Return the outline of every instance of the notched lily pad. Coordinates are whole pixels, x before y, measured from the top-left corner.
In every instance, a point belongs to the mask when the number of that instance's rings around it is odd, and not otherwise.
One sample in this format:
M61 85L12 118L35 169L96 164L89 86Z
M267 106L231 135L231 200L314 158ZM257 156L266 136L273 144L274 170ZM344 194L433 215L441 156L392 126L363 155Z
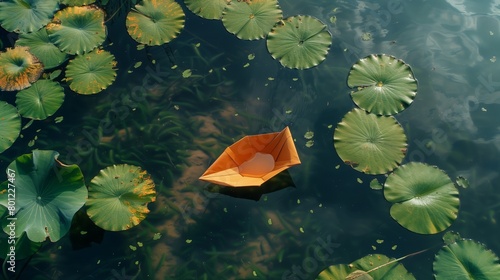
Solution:
M127 230L137 225L144 220L149 211L147 204L156 200L156 192L154 187L154 183L147 172L136 166L124 164L122 165L114 165L101 170L99 174L91 180L89 187L89 198L86 204L89 217L96 225L106 230L115 231Z
M387 201L393 203L390 212L391 216L401 225L411 231L422 234L434 234L442 231L448 228L457 217L459 205L459 194L457 189L447 174L438 168L421 163L411 162L400 167L389 175L384 185L384 195Z
M284 66L290 68L305 69L313 67L324 61L329 50L332 40L331 33L327 30L327 26L319 20L311 16L297 15L282 20L271 30L267 37L266 41L268 50L274 59L278 60Z
M42 79L37 81L30 87L21 91L16 94L16 105L19 109L19 113L24 117L38 120L42 120L54 114L61 106L64 100L64 89L56 82L49 80Z
M194 13L203 18L208 19L221 19L224 9L227 5L229 1L227 0L184 0L184 2L188 8L190 10Z
M30 1L22 0L9 0L5 1L0 1L0 23L3 28L10 32L23 33L33 32L45 26L50 20L55 12L58 8L59 4L57 0L28 0Z
M499 259L492 251L487 249L484 245L472 240L463 239L447 245L445 246L436 254L433 266L435 278L437 280L462 279L500 279L500 266Z
M413 102L417 92L417 82L409 65L403 61L394 57L383 54L373 54L361 59L357 63L353 65L349 74L347 82L349 87L357 89L350 94L356 105L365 110L372 113L382 115L393 115L403 110Z
M13 144L18 137L20 133L21 127L21 119L16 107L13 106L4 101L0 101L0 153L4 152L7 149Z
M225 27L230 33L235 34L238 38L246 40L254 40L264 38L278 21L282 19L282 11L278 5L278 1L274 0L247 0L243 1L232 1L227 5L223 13L222 21Z
M0 52L0 90L11 91L20 90L28 87L38 79L43 71L44 67L37 57L36 57L30 52L28 47L18 46L14 48L9 48L4 52Z
M100 49L83 55L78 56L69 62L66 71L66 80L72 90L80 94L94 94L103 90L113 83L116 77L116 63L114 55L106 51Z
M32 242L43 242L48 237L52 242L56 242L68 232L74 215L84 204L87 198L87 191L80 168L76 165L65 165L57 160L59 154L54 151L35 150L30 154L26 154L19 157L8 166L8 173L15 174L15 181L16 207L9 215L17 217L15 231L18 238L24 231ZM7 191L0 194L0 204L8 207ZM6 181L0 184L0 189L7 189L11 181ZM4 231L8 232L8 219L3 222Z
M82 54L90 51L101 45L104 41L106 37L106 27L104 21L104 11L96 6L80 6L68 7L55 13L53 21L47 25L46 29L52 42L62 51L71 54Z
M356 108L346 114L335 130L334 135L334 145L338 155L344 162L359 171L369 174L383 174L391 171L399 165L405 156L407 148L406 137L401 126L394 117L378 116L374 114L370 114L363 110Z
M185 15L180 5L176 2L172 0L158 0L154 1L150 0L144 0L141 4L137 4L127 16L126 23L128 33L133 39L140 43L148 45L161 45L168 42L176 38L184 27Z

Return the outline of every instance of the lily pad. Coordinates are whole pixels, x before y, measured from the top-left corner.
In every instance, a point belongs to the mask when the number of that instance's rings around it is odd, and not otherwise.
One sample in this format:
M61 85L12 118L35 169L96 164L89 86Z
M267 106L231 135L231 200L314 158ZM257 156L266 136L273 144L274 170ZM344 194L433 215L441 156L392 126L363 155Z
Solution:
M64 89L56 82L49 80L45 80L43 79L36 82L30 87L21 91L16 94L16 105L20 114L24 117L38 120L42 120L54 114L61 106L64 100Z
M49 69L57 67L67 60L68 55L60 50L49 38L47 31L44 27L36 32L25 34L21 34L16 42L16 46L24 46L29 47L29 51L35 55L42 62L45 69Z
M97 50L86 54L77 56L77 57L69 62L66 71L66 80L69 84L69 87L74 91L81 94L94 94L103 90L113 83L116 77L116 70L115 68L116 64L115 57L109 52L102 50Z
M370 114L363 110L356 108L346 114L335 130L334 135L334 144L338 155L344 162L359 171L369 174L383 174L391 171L399 165L405 156L407 147L406 138L403 129L394 117L390 116L378 116L374 114Z
M147 204L156 200L156 192L154 187L154 183L147 172L136 166L124 164L122 165L114 165L101 170L99 174L91 180L89 187L89 198L87 202L87 212L91 220L98 226L106 230L113 231L127 230L137 225L143 220L149 212Z
M349 87L358 89L350 94L356 105L369 112L381 115L393 115L403 110L412 103L417 93L417 82L409 65L403 61L394 57L383 54L373 54L361 59L357 63L353 65L349 74L347 83Z
M14 48L9 48L4 52L0 52L0 90L11 91L20 90L30 86L34 82L38 79L43 71L43 64L30 52L28 47L19 46Z
M57 0L9 0L0 2L0 23L3 28L10 32L23 33L34 32L46 25L51 19L55 12L58 8L59 4Z
M21 119L17 110L15 107L3 101L0 101L0 153L4 152L7 149L13 144L18 137L20 133L21 127Z
M184 0L184 2L190 11L203 18L208 19L221 19L223 12L229 1L225 0Z
M248 0L244 1L233 1L229 3L223 13L222 21L226 29L231 33L236 35L240 39L251 40L262 39L267 35L278 21L282 19L282 11L278 5L278 1L274 0Z
M279 22L270 32L267 37L267 47L269 52L273 58L279 60L282 65L289 68L305 69L313 67L324 61L329 50L332 40L331 33L327 30L327 26L319 20L311 16L297 15L285 19Z
M342 264L333 265L324 270L317 276L316 280L347 279L366 280L371 279L375 280L392 279L401 279L410 280L415 279L413 275L407 271L403 265L397 262L388 263L395 260L387 257L387 256L379 254L370 254L348 265Z
M42 243L34 242L28 239L25 232L16 240L14 250L10 247L14 244L10 244L9 241L10 240L8 235L2 235L0 238L0 254L3 256L7 256L7 254L12 254L12 251L14 251L16 260L21 260L29 257L36 253L42 245Z
M16 208L8 214L17 218L15 231L18 238L24 231L32 242L43 242L48 237L52 242L56 242L68 232L74 215L84 204L87 197L87 191L81 170L77 165L65 165L57 160L59 153L52 151L33 150L32 154L26 154L19 157L8 166L8 174L15 174L15 181L4 181L0 186L1 189L7 189L8 184L15 184ZM7 207L8 203L7 192L0 194L0 204ZM8 222L6 219L3 226L5 233L9 230L7 226Z
M435 276L435 280L462 279L466 280L471 279L482 279L486 280L491 279L500 279L500 265L498 257L491 251L487 249L484 245L472 240L459 240L459 241L445 246L436 254L433 266Z
M457 189L449 177L441 169L421 163L411 162L400 167L389 175L384 185L384 195L387 201L393 203L390 212L391 216L401 225L411 231L422 234L434 234L442 231L449 227L453 221L457 218L459 205L459 194Z
M169 42L178 36L184 27L185 19L185 15L180 5L173 0L159 0L155 1L149 0L144 0L141 4L137 4L127 16L126 24L129 35L135 40L140 43L148 45L160 45Z
M46 27L50 40L62 51L71 54L80 54L91 51L102 44L106 37L106 27L104 23L104 11L96 6L80 6L68 7L59 11L54 15L54 19Z

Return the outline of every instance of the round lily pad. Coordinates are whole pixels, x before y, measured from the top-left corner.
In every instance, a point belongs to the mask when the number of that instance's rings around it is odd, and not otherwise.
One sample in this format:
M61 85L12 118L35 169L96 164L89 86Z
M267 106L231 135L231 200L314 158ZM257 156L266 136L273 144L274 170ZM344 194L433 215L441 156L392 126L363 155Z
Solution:
M19 46L14 48L9 48L4 52L0 52L0 90L11 91L20 90L30 86L34 82L38 79L43 71L43 64L30 52L28 47Z
M57 160L59 154L54 151L35 150L30 154L26 154L19 157L9 165L7 174L14 174L15 180L16 208L8 214L17 218L15 230L17 238L25 231L30 240L36 242L43 242L48 237L52 242L56 242L68 232L74 215L84 204L87 198L87 191L81 170L77 165L65 165ZM7 191L0 195L0 204L8 207ZM7 185L13 182L5 181L0 185L0 189L8 189ZM5 233L9 231L7 219L3 225Z
M332 39L331 33L327 30L327 26L319 20L311 16L297 15L285 19L279 22L270 32L267 37L267 47L269 52L273 58L279 60L282 65L289 68L305 69L316 66L325 59L330 47Z
M54 15L54 19L46 27L50 39L61 51L71 54L81 54L92 50L102 44L106 37L106 27L104 23L104 11L96 6L80 6L68 7L59 11Z
M445 246L436 254L433 266L435 278L437 280L462 279L482 279L487 280L500 279L500 265L498 257L490 250L487 249L484 245L472 240L459 240L456 242Z
M60 65L67 60L68 55L60 50L49 38L47 31L44 27L36 32L24 34L21 34L16 42L16 46L24 46L29 47L29 51L35 55L42 62L45 69L49 69L54 68Z
M349 87L358 89L350 94L356 105L369 112L382 115L393 115L403 110L413 102L417 92L417 82L409 65L403 61L394 57L383 54L373 54L361 59L357 63L353 65L349 74L347 83Z
M144 0L141 4L137 4L127 16L126 23L128 33L133 39L140 43L148 45L160 45L169 42L178 36L178 35L184 27L185 19L185 15L180 5L173 0L159 0L155 1L149 0Z
M0 153L4 152L7 149L13 144L18 137L20 133L21 127L21 119L17 110L15 107L3 101L0 101Z
M37 81L30 87L21 91L16 94L16 105L20 114L24 117L38 120L42 120L54 114L61 106L64 100L64 89L56 82L49 80L42 79Z
M98 226L106 230L113 231L127 230L135 226L144 220L149 211L147 204L156 200L156 192L154 187L154 183L147 172L136 166L124 164L122 165L114 165L101 170L99 174L91 180L89 187L89 198L87 202L87 213L91 220Z
M226 29L231 33L236 35L240 39L251 40L262 39L267 35L278 21L282 19L282 11L278 5L278 1L274 0L246 0L242 1L233 1L229 3L223 13L222 21Z
M324 270L317 276L316 280L346 279L367 280L402 279L409 280L413 280L416 278L410 273L409 273L403 265L384 255L378 254L370 254L348 265L342 264L333 265ZM387 264L392 261L395 261L393 263Z
M66 71L66 80L69 84L69 87L74 91L80 94L94 94L99 92L106 88L113 83L116 77L116 70L115 68L116 64L115 57L109 52L102 50L97 50L86 54L77 56L77 57L69 62Z
M58 0L12 0L5 1L0 1L0 23L3 28L10 32L23 33L34 32L46 25L50 20L59 6Z
M405 156L407 148L406 137L401 126L393 116L378 116L356 108L346 114L335 130L334 135L334 144L338 155L344 162L359 171L369 174L383 174L391 171L399 165Z
M393 203L389 214L401 225L411 231L422 234L434 234L442 231L448 228L457 217L459 205L459 194L457 189L447 174L438 168L421 163L411 162L400 167L389 175L384 185L384 195L387 201Z
M229 1L225 0L184 0L184 2L190 11L194 13L203 18L210 19L221 19L224 9L227 5Z

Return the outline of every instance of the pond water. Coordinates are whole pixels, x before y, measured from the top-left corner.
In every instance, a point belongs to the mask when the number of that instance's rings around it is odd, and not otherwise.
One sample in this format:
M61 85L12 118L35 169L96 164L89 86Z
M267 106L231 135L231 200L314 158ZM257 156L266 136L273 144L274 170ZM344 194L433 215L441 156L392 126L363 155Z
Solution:
M443 233L427 235L413 233L399 225L389 214L391 204L386 201L382 191L370 189L369 183L374 177L354 170L339 158L333 145L333 131L344 115L354 107L346 81L351 66L366 55L383 53L400 58L410 65L418 81L418 94L411 106L395 116L404 129L408 139L408 151L403 163L415 161L437 166L454 179L461 175L469 180L470 188L460 189L460 208L458 217L448 229L484 244L496 254L500 253L499 231L500 195L499 189L500 127L500 64L496 60L500 43L500 1L402 0L365 1L280 0L284 16L301 14L314 16L327 25L333 40L327 59L316 67L305 70L286 69L267 52L265 40L244 41L227 32L220 21L199 18L181 4L186 14L186 25L181 34L168 45L139 50L124 28L125 14L119 13L108 23L108 38L104 47L116 56L119 71L115 83L103 92L90 96L79 95L66 88L65 104L54 116L64 116L62 123L55 123L53 118L34 123L10 149L0 155L1 170L18 156L34 149L58 150L62 162L79 164L88 183L103 168L111 164L128 163L141 166L152 175L158 194L156 201L149 204L150 213L142 223L128 231L114 232L99 230L81 210L74 219L70 234L55 243L46 241L34 256L18 263L24 268L20 279L313 279L331 264L349 263L369 254L384 254L394 259L429 247L425 252L400 261L418 279L432 279L434 256L441 246ZM260 195L209 192L217 188L197 179L225 148L246 135L281 131L286 125L291 130L302 164L288 169L279 188ZM109 117L116 128L112 133L99 135L99 121ZM1 93L0 99L13 103L12 93ZM4 47L9 47L9 34L2 31ZM182 77L184 70L191 70L191 77ZM303 136L314 131L312 140ZM36 136L33 147L27 143ZM383 183L384 175L376 177Z

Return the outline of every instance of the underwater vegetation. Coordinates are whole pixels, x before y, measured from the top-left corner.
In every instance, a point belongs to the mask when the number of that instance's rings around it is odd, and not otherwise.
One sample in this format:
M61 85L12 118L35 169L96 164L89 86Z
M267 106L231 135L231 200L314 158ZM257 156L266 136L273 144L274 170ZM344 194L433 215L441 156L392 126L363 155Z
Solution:
M14 40L0 49L0 158L8 177L0 185L0 216L4 233L0 237L0 253L4 258L3 275L10 276L9 261L15 251L16 277L38 273L39 267L50 267L39 277L50 279L68 279L77 263L68 264L78 258L88 258L81 272L93 271L89 277L104 279L114 278L211 279L281 279L284 266L297 260L312 258L317 252L309 244L315 241L331 244L331 238L303 239L304 232L320 232L323 221L312 215L325 209L325 205L297 198L295 202L270 200L284 194L294 183L289 173L280 173L263 192L243 188L238 192L212 185L199 186L195 183L208 164L229 145L248 133L247 120L266 117L245 115L231 106L241 85L229 78L232 54L214 51L208 55L202 46L213 43L198 37L191 41L182 41L194 14L208 21L214 21L244 43L263 39L271 61L288 71L306 70L321 65L331 50L332 36L327 25L317 18L307 15L286 16L277 0L226 1L222 0L147 0L139 1L89 0L41 1L0 1L0 24ZM390 203L389 215L404 230L426 237L447 231L457 218L462 207L457 186L467 186L467 180L463 177L455 182L444 171L428 163L414 162L403 163L409 148L407 135L397 116L412 104L417 95L418 83L410 66L402 60L387 54L372 54L355 62L346 78L354 105L332 129L333 137L322 139L309 130L301 137L287 136L288 144L306 143L305 148L325 140L350 170L368 176L377 175L369 186L380 191L374 199ZM437 280L466 277L500 278L499 258L482 243L447 232L431 265ZM415 279L402 263L404 259L420 254L423 250L397 258L382 254L369 254L356 260L329 259L317 267L316 279ZM236 200L232 196L272 204L283 204L289 215L275 209L264 210L255 206L254 201ZM112 42L116 30L128 36L126 44ZM306 175L311 174L311 165L293 167ZM94 249L91 256L79 256L81 247ZM282 165L272 175L299 162L297 155L293 162ZM296 205L306 208L311 215L302 217ZM246 217L262 217L252 225ZM293 249L307 246L303 256ZM240 52L253 61L254 53ZM236 125L229 121L237 117L242 121ZM279 125L294 123L283 118Z

